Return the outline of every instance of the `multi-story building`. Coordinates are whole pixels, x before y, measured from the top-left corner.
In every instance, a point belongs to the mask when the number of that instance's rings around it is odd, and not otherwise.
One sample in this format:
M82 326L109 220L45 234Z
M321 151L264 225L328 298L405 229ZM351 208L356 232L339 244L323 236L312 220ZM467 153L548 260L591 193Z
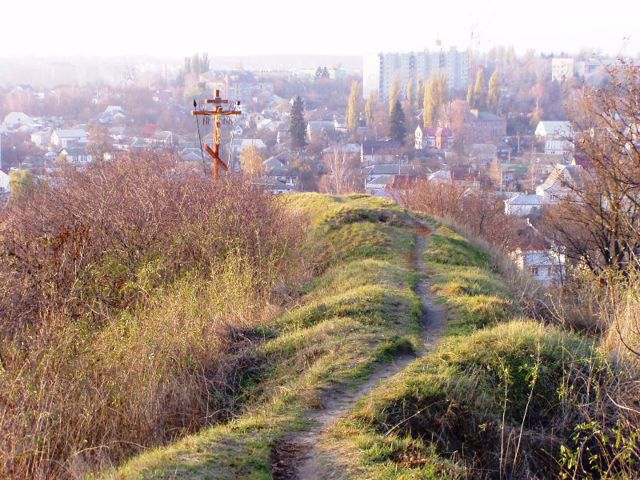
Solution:
M453 90L466 90L469 80L469 53L465 51L459 51L453 46L447 51L443 50L402 53L380 53L365 56L363 60L363 94L366 98L371 91L377 91L379 96L384 99L388 98L391 86L397 78L400 82L401 86L404 90L410 81L416 82L421 78L426 82L433 72L446 72L449 88Z

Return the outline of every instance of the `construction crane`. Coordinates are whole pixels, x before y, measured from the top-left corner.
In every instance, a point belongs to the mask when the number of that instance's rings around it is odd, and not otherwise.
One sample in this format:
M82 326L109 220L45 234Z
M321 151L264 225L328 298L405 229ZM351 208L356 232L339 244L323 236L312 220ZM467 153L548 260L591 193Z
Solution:
M225 105L229 104L229 100L221 98L220 90L216 90L214 99L205 99L205 104L214 104L213 110L199 109L196 101L194 99L194 109L191 114L196 117L203 116L203 123L208 123L209 117L214 117L213 130L213 135L214 143L213 148L206 143L203 150L211 157L213 164L213 180L216 181L219 177L219 168L228 172L228 166L220 157L221 129L222 122L221 118L241 114L240 107L240 101L235 102L232 108L225 108Z

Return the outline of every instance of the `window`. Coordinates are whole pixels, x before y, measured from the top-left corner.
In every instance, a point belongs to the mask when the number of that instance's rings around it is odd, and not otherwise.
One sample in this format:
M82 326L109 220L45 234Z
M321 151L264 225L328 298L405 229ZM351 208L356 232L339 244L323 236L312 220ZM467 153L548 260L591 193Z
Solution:
M538 267L530 267L530 271L533 276L537 276L539 275L539 271Z

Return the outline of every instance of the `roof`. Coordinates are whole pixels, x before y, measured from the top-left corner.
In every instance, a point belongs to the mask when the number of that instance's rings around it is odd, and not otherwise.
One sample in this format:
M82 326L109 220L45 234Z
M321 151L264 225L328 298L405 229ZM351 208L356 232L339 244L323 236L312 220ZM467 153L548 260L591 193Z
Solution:
M474 110L473 109L469 111L469 116L480 121L499 121L503 120L503 118L490 112Z
M59 138L76 138L87 137L88 133L82 129L58 129L53 132Z
M439 170L429 175L428 179L429 181L436 180L452 181L452 175L450 170Z
M391 164L377 164L367 168L368 171L368 175L393 175L401 173L409 173L412 169L411 165Z
M395 177L395 175L382 175L369 182L367 182L366 187L369 188L373 186L384 186L388 185L392 183Z
M543 205L543 197L533 194L518 194L506 200L505 203L512 205L518 205L539 206Z
M9 125L21 124L24 125L32 125L36 122L28 115L22 112L11 112L5 116L4 120L4 124Z
M373 141L364 141L362 145L363 154L367 155L383 153L397 153L402 147L402 143L394 140L377 140Z
M579 186L583 183L581 177L584 170L580 165L562 165L558 164L552 171L542 184L538 188L542 190L550 189L560 183L560 186L565 186L569 184L573 186Z
M516 252L522 257L524 265L529 267L534 266L563 265L564 263L564 256L551 251L539 250L534 250L530 251Z
M568 138L572 136L572 129L570 121L542 121L538 123L535 132L535 136L548 136L561 137Z

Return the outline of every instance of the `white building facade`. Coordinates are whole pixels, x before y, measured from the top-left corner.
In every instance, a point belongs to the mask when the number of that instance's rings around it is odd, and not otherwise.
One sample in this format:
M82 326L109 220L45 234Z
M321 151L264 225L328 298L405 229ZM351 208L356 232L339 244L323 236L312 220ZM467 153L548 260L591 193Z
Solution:
M410 81L417 85L418 79L422 78L425 83L432 73L446 73L450 90L465 90L469 82L469 51L458 51L454 46L447 51L443 50L402 53L382 53L366 55L363 60L363 95L366 99L371 91L377 91L380 98L387 99L393 82L398 79L404 91Z

